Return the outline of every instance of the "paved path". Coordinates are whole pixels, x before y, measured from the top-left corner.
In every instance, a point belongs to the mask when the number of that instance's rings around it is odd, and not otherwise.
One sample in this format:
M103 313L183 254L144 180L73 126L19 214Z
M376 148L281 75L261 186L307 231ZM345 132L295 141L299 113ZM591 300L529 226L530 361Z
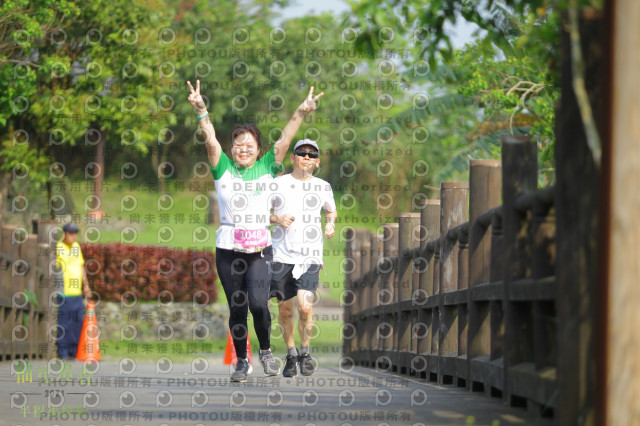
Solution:
M207 425L211 424L232 425L258 424L275 425L418 425L474 424L479 425L539 424L536 418L523 410L504 406L500 400L451 386L442 386L409 377L362 368L354 368L345 371L330 362L324 363L313 376L288 379L281 377L265 377L257 364L247 383L234 385L229 382L230 369L218 360L199 359L190 364L173 365L169 362L149 364L102 362L96 370L77 361L61 362L30 361L31 376L23 377L12 372L12 362L0 363L0 425ZM13 364L14 370L23 367Z

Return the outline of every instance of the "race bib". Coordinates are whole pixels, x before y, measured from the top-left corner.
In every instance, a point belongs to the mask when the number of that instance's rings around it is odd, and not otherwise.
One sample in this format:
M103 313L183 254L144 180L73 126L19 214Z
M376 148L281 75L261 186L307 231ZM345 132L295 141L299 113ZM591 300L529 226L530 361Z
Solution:
M234 242L233 246L235 251L249 252L250 253L259 251L268 245L268 231L266 228L258 229L245 229L236 227L234 230Z

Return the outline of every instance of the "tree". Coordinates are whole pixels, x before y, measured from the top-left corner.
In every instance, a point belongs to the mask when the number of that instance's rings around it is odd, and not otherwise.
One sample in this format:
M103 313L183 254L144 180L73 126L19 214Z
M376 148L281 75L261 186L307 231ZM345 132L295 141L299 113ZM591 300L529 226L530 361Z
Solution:
M24 46L17 60L25 67L24 78L8 78L9 94L20 88L25 107L19 110L14 108L3 116L11 117L11 124L29 136L29 146L37 151L40 169L47 171L49 163L54 163L56 157L81 141L91 148L95 145L95 162L83 164L95 179L95 209L99 208L104 170L104 151L135 150L145 154L149 143L157 141L159 130L175 123L175 114L163 105L162 86L155 84L160 73L158 65L166 53L167 45L158 41L158 32L169 27L172 11L159 1L133 4L121 1L85 3L70 9L75 13L60 16L58 28L45 33L33 30L33 43ZM9 158L7 150L14 149L10 132L3 134L4 158ZM48 194L51 199L51 184L47 182ZM4 169L12 166L5 160ZM33 16L40 16L36 9ZM2 70L9 72L5 65Z
M62 28L66 18L76 16L79 11L74 2L65 0L56 1L50 0L10 0L0 4L0 84L0 155L2 175L0 179L0 210L8 193L13 170L21 171L33 176L35 182L42 183L47 181L49 163L43 160L39 149L29 142L29 133L20 122L16 123L10 119L18 116L30 107L30 98L38 89L35 71L39 66L33 52L43 41Z
M374 50L381 48L374 36L387 25L392 25L401 36L412 36L411 50L413 56L404 64L413 69L418 63L428 61L430 73L419 77L434 93L456 94L465 97L475 105L474 129L457 135L462 142L446 164L433 176L435 183L466 173L469 158L499 158L500 135L506 130L510 133L529 133L537 138L540 148L540 184L547 184L553 180L553 172L554 118L554 105L559 95L555 62L562 2L513 0L503 2L470 2L454 0L434 0L424 4L413 1L388 1L388 6L399 12L392 17L375 12L369 0L351 4L355 17L346 21L359 29L358 45L365 49ZM473 42L456 52L452 47L444 24L452 24L462 18L478 26ZM456 114L459 110L453 109L446 114Z

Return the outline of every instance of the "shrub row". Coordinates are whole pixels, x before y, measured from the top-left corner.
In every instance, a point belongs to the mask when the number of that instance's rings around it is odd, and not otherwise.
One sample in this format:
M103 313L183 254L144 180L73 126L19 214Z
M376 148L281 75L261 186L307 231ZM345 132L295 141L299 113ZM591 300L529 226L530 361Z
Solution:
M138 300L159 300L165 303L172 301L195 301L200 304L216 302L217 298L215 258L212 252L176 250L164 247L127 245L115 243L111 244L91 244L85 243L81 245L85 261L85 265L92 290L97 291L103 300L116 302Z

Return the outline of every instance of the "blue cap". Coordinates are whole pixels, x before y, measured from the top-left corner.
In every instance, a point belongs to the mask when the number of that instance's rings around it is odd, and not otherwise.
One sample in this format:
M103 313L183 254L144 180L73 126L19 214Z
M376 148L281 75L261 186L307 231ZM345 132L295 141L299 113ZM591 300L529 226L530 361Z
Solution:
M70 223L68 223L63 226L63 231L69 233L77 233L79 230L78 226L76 224Z

